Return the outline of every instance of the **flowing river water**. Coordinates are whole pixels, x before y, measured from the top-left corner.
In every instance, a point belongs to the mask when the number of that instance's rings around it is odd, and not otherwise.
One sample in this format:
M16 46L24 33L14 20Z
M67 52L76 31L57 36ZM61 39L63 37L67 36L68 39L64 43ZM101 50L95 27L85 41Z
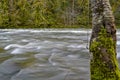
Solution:
M2 29L4 30L0 30L0 80L90 80L90 69L89 71L90 66L89 65L90 57L88 49L86 48L88 45L88 40L90 36L91 30L85 29L71 29L73 30L67 29L63 29L65 30L59 29L60 30L54 29L47 29L41 30L25 29L27 30L19 29L20 30L12 29ZM117 43L117 52L118 54L117 57L120 64L120 59L119 61L120 55L120 49L119 51L120 45L120 30L118 30L117 35L118 40Z

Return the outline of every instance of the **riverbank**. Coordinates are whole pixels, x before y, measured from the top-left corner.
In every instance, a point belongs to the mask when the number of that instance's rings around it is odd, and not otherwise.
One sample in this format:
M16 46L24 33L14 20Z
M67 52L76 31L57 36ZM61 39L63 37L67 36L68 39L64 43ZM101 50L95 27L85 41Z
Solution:
M55 26L12 26L8 27L10 26L6 27L2 27L1 25L0 29L81 29L79 28L83 29L82 28L88 29L92 29L92 27L90 25L89 27L87 26L76 25L70 26L61 26L57 25ZM120 25L117 25L116 28L120 29Z
M67 26L63 25L51 25L53 26L47 25L37 26L31 25L33 26L29 25L27 26L0 26L0 29L39 29L43 28L41 29L46 28L58 28L56 29L63 28L76 28L74 29L79 28L84 28L88 29L92 27L88 26L90 27L82 25L65 25Z

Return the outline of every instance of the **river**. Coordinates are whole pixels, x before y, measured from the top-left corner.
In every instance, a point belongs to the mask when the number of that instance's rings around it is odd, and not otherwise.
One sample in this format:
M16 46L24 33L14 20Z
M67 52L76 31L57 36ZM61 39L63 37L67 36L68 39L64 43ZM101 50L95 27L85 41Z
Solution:
M0 30L0 80L90 80L90 72L89 67L90 69L89 63L90 59L89 50L87 49L91 31L90 29L58 29L42 29L38 30L32 29L17 29L19 30L13 29L4 29ZM117 34L118 38L117 36L118 41L117 42L117 52L118 54L117 57L120 64L120 49L119 51L120 45L120 30L118 30Z

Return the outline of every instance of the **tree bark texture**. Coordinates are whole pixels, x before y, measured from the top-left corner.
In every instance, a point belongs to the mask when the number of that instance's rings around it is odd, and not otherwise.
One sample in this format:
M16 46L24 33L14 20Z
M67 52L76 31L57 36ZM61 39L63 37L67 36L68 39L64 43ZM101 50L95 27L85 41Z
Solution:
M92 33L90 41L90 52L92 56L90 64L91 68L90 67L91 73L91 80L120 80L120 74L118 64L116 57L116 30L114 20L115 22L114 18L109 0L91 0L90 3L91 3L92 17L92 24L93 30L92 28Z

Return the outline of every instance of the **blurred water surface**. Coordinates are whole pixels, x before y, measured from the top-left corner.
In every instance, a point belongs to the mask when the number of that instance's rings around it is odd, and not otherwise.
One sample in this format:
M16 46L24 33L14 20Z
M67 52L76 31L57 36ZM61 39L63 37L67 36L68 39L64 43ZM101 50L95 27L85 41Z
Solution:
M88 49L86 48L88 45L88 40L90 36L91 30L85 29L58 29L60 30L54 29L43 29L39 30L27 29L26 30L20 29L19 30L13 29L2 29L4 30L0 30L0 80L90 80L89 77L89 63L90 57ZM120 49L119 51L120 43L120 32L119 29L117 33L118 37L117 48L118 55L117 56L119 60L120 54Z

